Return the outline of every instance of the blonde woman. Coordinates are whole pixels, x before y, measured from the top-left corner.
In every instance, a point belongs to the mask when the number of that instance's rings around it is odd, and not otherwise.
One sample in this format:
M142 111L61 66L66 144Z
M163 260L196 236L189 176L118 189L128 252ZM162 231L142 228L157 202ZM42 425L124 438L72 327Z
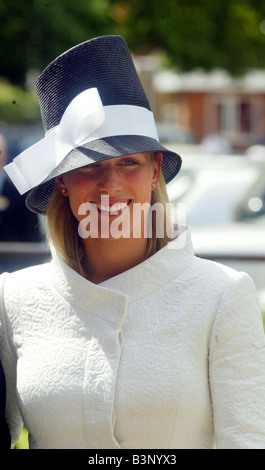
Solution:
M36 82L45 132L45 138L15 159L6 170L21 193L28 192L27 205L30 210L47 216L52 258L50 263L1 276L1 355L7 382L7 419L14 443L18 437L23 421L29 432L29 448L151 449L210 448L265 448L265 343L261 317L252 280L246 275L194 256L189 229L181 224L170 227L165 185L178 173L181 163L180 156L159 145L153 116L123 37L107 36L82 43L58 57L44 71Z

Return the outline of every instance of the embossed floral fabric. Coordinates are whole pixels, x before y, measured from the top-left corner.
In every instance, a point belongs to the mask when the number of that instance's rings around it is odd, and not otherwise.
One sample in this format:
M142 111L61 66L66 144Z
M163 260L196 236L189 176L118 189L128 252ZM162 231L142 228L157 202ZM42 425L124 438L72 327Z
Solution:
M7 415L14 443L20 431L22 419L29 432L30 448L117 448L144 449L212 448L216 442L216 448L265 448L265 338L255 290L252 280L245 273L239 273L214 262L200 259L194 256L189 229L185 232L186 242L182 248L164 248L140 265L99 285L92 284L74 272L55 252L51 263L0 276L1 292L1 355L6 373L8 402Z

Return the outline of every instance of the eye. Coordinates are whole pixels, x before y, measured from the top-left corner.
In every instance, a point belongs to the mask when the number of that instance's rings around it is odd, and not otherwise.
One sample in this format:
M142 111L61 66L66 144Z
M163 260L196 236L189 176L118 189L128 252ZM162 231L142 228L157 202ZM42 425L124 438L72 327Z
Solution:
M124 160L119 164L126 166L135 165L136 165L140 163L136 160L132 158L128 158Z
M95 168L100 167L100 164L98 163L92 163L94 164L90 164L85 167L86 168Z
M92 171L99 168L100 166L100 164L98 163L92 163L94 164L90 164L86 166L82 167L79 168L79 171L84 171L89 172L87 171Z

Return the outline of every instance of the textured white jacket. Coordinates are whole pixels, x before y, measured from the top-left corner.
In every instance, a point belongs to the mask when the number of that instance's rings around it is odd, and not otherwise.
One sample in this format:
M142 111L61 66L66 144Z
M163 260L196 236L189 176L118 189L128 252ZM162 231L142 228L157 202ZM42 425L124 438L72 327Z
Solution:
M212 448L215 440L217 448L265 448L265 343L261 317L252 280L246 275L195 257L188 231L180 236L187 236L185 247L180 249L165 248L140 265L99 285L92 284L72 270L56 255L51 263L1 276L1 355L6 373L8 402L7 416L15 442L20 429L19 412L29 432L30 448L120 448L143 449Z

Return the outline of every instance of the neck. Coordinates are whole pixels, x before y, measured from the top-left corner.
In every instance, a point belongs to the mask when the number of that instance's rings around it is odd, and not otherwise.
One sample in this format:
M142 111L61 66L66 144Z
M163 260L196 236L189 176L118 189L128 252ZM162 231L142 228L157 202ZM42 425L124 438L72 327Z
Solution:
M84 264L88 279L93 283L98 284L131 268L143 262L147 258L148 238L130 238L126 239L122 238L117 240L109 239L87 238L89 239L84 240L84 252L85 250Z

